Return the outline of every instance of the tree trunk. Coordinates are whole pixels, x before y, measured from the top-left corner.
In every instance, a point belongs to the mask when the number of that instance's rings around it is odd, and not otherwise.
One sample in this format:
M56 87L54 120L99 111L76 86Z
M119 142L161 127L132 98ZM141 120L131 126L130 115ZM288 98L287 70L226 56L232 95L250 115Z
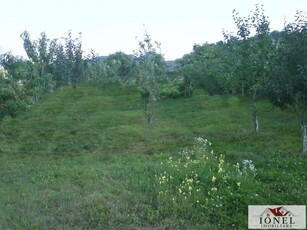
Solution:
M72 81L72 85L75 90L77 87L77 78L76 74L78 73L73 73L71 83Z
M307 147L307 133L306 135L307 124L306 126L303 119L301 123L302 133L302 155L306 155Z
M155 107L154 100L152 96L153 95L149 95L145 106L145 115L147 119L148 129L148 135L147 137L149 146L152 142L153 136L153 129L154 117Z
M255 132L258 132L259 131L259 127L258 114L256 102L257 100L257 95L256 91L253 91L253 118L254 122Z
M3 120L5 116L5 113L2 111L0 111L0 125L1 125Z

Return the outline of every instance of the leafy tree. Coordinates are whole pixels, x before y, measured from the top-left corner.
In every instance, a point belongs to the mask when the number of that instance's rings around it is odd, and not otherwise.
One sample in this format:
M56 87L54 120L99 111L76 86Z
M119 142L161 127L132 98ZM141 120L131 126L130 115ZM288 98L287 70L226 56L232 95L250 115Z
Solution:
M268 96L273 104L283 109L289 107L293 107L299 117L302 131L302 153L306 154L307 145L306 141L307 137L306 138L307 91L307 16L302 12L298 11L295 17L295 22L287 24L282 32L276 34L274 42L275 43L276 51L272 63L272 73L267 88Z

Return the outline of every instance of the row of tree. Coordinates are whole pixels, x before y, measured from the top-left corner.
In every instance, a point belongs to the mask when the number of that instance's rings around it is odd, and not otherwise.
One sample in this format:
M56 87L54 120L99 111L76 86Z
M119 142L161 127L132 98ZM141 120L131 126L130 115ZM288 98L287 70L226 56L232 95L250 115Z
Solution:
M159 98L170 97L191 96L193 91L194 87L202 87L210 94L251 94L253 109L253 116L255 131L259 131L257 100L258 96L266 96L275 105L281 108L292 107L299 114L303 136L303 152L306 152L306 121L307 99L307 20L303 12L297 12L294 23L285 24L283 31L270 31L270 24L262 6L256 5L254 12L246 17L242 17L234 10L232 15L237 28L235 35L224 31L224 40L213 44L194 45L192 53L183 56L170 66L165 61L160 49L160 44L153 41L146 31L143 39L138 42L138 49L132 56L120 52L101 58L92 51L90 55L85 56L82 46L81 34L73 39L71 31L66 38L49 40L44 32L38 40L31 40L29 33L25 31L21 36L28 59L13 56L10 52L1 56L1 64L5 70L1 72L0 83L0 121L7 114L15 116L19 110L23 110L30 104L43 98L46 93L52 92L55 88L70 85L75 88L80 81L91 81L105 83L112 81L117 81L124 85L133 84L139 86L144 102L144 110L150 131L154 119L154 112Z
M303 142L303 153L306 153L306 125L307 103L307 19L305 14L299 10L295 16L295 22L286 24L283 30L270 32L269 22L268 18L264 13L263 6L256 5L255 11L250 15L246 17L241 17L237 11L233 10L233 19L237 28L236 34L232 34L224 31L224 40L214 44L194 45L192 53L185 55L182 59L178 60L179 65L178 69L186 75L192 76L194 83L203 87L209 94L226 94L230 93L239 94L247 94L251 95L253 108L253 116L255 131L259 132L259 125L257 105L257 98L260 96L267 97L274 105L283 109L288 108L292 108L298 115L301 123Z
M41 37L37 40L31 40L29 32L25 31L21 35L23 42L24 48L27 54L28 59L8 53L1 55L0 62L5 71L1 71L0 84L0 122L6 114L10 115L14 117L20 110L24 110L33 102L41 100L45 94L51 92L57 87L64 86L70 84L75 88L78 82L83 76L86 59L84 59L83 54L81 38L81 34L76 38L72 38L72 33L69 31L67 38L49 40L46 33L41 33Z
M25 51L27 55L27 59L8 53L1 55L0 64L5 69L0 71L0 124L5 115L9 115L15 117L19 112L24 110L33 103L43 99L46 94L52 92L57 88L70 85L74 88L82 81L89 81L101 83L115 82L119 82L124 85L131 84L138 85L142 94L144 109L149 128L150 135L157 99L159 96L159 89L158 82L162 82L165 70L165 61L162 55L157 51L158 43L153 44L149 34L145 32L143 41L139 41L139 48L133 55L129 55L119 52L110 55L106 57L99 57L92 50L90 55L85 56L82 47L81 32L77 38L73 38L71 31L66 38L49 40L46 33L41 33L39 40L31 40L29 32L26 31L21 34Z

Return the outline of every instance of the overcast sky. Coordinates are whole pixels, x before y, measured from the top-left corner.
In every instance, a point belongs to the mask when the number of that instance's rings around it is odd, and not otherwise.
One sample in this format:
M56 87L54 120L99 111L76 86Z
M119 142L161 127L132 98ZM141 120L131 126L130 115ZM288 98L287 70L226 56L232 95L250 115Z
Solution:
M287 22L293 22L296 10L307 12L307 0L209 0L87 0L0 0L0 18L1 22L0 49L1 54L10 50L15 55L26 56L23 50L20 34L25 30L29 31L32 39L38 39L41 32L46 32L49 38L65 37L70 29L76 37L79 31L83 33L83 48L88 53L92 47L99 55L106 55L120 51L130 54L138 47L136 37L142 38L145 28L154 40L162 43L162 52L167 60L172 60L181 57L185 54L191 52L194 44L212 43L223 39L222 30L235 31L235 26L231 16L234 8L243 16L247 16L257 3L264 5L265 13L269 18L271 25L271 30L282 30L285 18Z

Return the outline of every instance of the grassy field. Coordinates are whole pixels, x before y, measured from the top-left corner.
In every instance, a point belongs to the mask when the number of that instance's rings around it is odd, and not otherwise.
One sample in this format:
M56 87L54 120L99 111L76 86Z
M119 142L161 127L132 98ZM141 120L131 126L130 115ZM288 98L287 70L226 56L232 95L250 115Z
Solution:
M153 133L153 141L149 144L147 140L147 127L138 90L132 87L124 88L114 84L104 86L84 85L76 89L64 88L49 95L41 102L34 105L25 113L14 119L7 117L0 126L0 229L188 229L247 229L247 204L268 204L301 205L307 203L306 186L306 158L300 156L301 140L299 121L294 113L273 108L265 99L258 102L259 109L260 133L254 133L252 122L252 107L249 97L227 96L209 96L201 90L196 90L192 98L168 99L159 101ZM178 158L180 151L185 148L193 148L195 137L206 138L212 143L211 147L217 156L224 155L229 168L233 165L245 159L251 159L257 170L257 174L252 182L246 182L246 187L253 187L253 191L244 190L244 185L240 191L243 197L229 200L238 206L238 212L233 217L233 221L227 220L229 209L224 208L217 216L206 214L206 207L194 206L186 206L179 202L168 207L169 199L174 199L175 195L161 200L158 176L166 169L172 170L164 166L170 157ZM251 192L256 192L257 197L249 198ZM210 184L202 183L203 189ZM198 175L200 179L207 175Z

